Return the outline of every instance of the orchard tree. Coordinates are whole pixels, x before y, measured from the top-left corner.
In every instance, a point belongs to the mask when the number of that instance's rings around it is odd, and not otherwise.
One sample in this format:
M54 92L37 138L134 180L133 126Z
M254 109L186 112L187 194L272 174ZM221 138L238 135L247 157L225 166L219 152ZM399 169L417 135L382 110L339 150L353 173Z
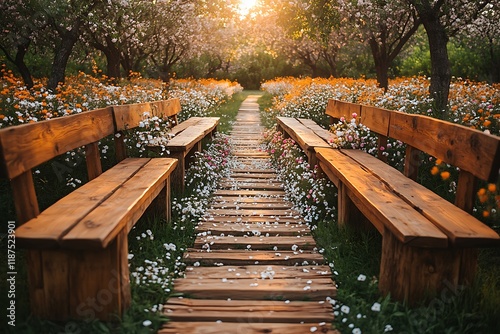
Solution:
M443 118L447 117L446 113L451 79L451 68L448 54L447 45L450 37L454 36L468 24L476 20L479 15L486 6L493 1L487 0L406 0L415 8L427 34L431 57L431 79L429 91L434 100L435 105L434 110L436 117Z
M193 46L201 36L200 31L201 26L199 17L196 13L197 9L194 1L160 1L156 2L154 10L156 14L148 23L153 32L150 39L144 42L148 50L149 60L154 66L160 79L168 83L172 75L173 66L179 62L184 57L189 57Z
M386 91L388 88L389 70L394 60L399 54L412 35L416 32L420 23L415 10L412 6L406 3L398 1L380 0L359 0L355 1L345 0L338 0L339 8L339 12L342 18L341 23L341 30L347 32L351 31L352 38L358 38L362 43L366 42L369 46L372 54L375 66L378 85Z
M36 1L23 1L5 0L0 3L0 49L4 54L7 60L11 62L17 69L21 75L25 85L29 88L33 88L33 78L30 70L25 62L25 57L28 52L29 47L37 40L39 36L43 35L43 31L48 24L46 16L38 5Z
M486 6L480 13L477 18L460 31L458 37L461 40L473 50L481 55L484 60L484 71L490 74L488 80L491 82L500 82L500 2L492 2Z
M95 10L99 10L98 5L103 3L99 0L95 0L82 2L74 0L61 0L55 1L43 0L39 0L39 4L44 6L42 11L46 14L50 29L45 32L50 40L50 46L53 50L54 57L50 74L47 86L48 90L54 90L60 83L64 83L65 79L65 71L71 54L76 43L80 39L82 26L87 19Z

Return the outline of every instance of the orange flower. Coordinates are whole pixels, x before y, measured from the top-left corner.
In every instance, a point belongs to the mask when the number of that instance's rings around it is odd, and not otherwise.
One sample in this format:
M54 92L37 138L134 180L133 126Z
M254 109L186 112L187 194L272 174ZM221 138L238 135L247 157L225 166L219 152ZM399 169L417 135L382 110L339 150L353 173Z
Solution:
M495 193L496 191L496 184L491 183L489 184L488 185L488 191L492 193Z
M436 165L440 165L442 162L442 160L441 159L437 159L435 163Z
M478 190L477 194L478 196L482 196L486 194L486 189L484 188L482 188Z
M0 115L0 121L4 119L5 117L5 115L1 114Z
M484 210L482 214L484 218L486 218L490 216L490 211L486 210Z
M437 175L439 172L439 168L437 166L433 166L431 170L431 174L433 175Z
M483 124L483 126L488 127L491 125L491 121L489 120L485 120Z
M445 180L446 180L450 177L450 173L447 171L443 171L442 173L441 171L441 175L440 173L442 179Z

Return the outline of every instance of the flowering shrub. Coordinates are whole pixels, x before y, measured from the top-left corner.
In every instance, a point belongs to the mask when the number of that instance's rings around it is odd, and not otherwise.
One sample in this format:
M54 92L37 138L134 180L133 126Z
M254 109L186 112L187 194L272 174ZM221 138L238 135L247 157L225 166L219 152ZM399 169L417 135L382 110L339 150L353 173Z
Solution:
M179 98L182 108L179 118L180 122L194 116L202 117L208 115L226 101L234 94L243 91L242 85L225 80L204 79L195 81L194 80L180 79L171 82L168 96L171 98Z
M330 129L336 136L332 140L330 144L335 148L363 149L372 153L376 153L376 137L370 134L370 129L358 121L357 114L353 113L350 121L347 121L343 116L338 123L332 125Z
M178 217L180 221L198 220L205 212L210 200L210 197L217 187L220 178L229 176L231 166L236 162L231 154L232 144L229 137L225 134L217 133L208 147L201 152L195 152L195 160L187 171L185 179L185 192L190 195L185 197L179 198L173 200L173 214Z
M265 134L265 139L267 143L267 150L271 157L274 165L278 171L279 179L282 180L288 197L310 226L314 231L316 222L321 220L333 218L335 210L334 203L336 195L333 185L327 178L322 178L318 176L318 166L310 166L301 150L291 138L285 139L282 133L273 128Z
M170 128L174 125L168 118L166 119L156 116L151 117L149 113L145 112L143 115L143 119L139 124L138 130L132 132L132 141L138 150L139 156L141 157L150 153L161 156L169 153L169 151L165 148L172 136Z
M147 102L160 100L164 99L164 85L162 81L142 78L137 74L132 76L132 78L113 85L109 83L105 76L97 77L80 72L79 75L67 77L65 85L57 87L55 92L48 91L46 87L46 79L36 80L33 88L29 91L23 84L22 79L18 78L9 70L2 66L0 73L0 128L15 125L39 121L105 107L107 106ZM225 80L172 80L170 85L171 89L168 94L168 98L179 97L183 111L178 115L181 121L193 116L205 116L230 98L233 94L242 91L242 87L236 83ZM93 74L98 75L97 71Z

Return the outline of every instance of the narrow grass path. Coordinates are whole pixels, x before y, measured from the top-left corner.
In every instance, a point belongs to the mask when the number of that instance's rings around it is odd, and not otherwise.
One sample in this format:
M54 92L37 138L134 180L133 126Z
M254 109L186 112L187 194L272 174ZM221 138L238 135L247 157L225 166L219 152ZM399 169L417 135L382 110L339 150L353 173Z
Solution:
M233 155L238 159L230 177L221 180L210 209L200 221L197 227L197 236L193 247L186 252L184 259L187 265L185 277L174 281L174 295L182 297L171 297L164 306L164 315L170 319L159 332L163 334L172 333L291 333L336 333L331 328L333 312L330 300L336 296L336 288L332 281L330 267L324 264L323 256L318 252L308 226L285 198L285 193L267 154L261 147L262 130L257 101L258 95L250 95L242 104L230 134L234 145Z

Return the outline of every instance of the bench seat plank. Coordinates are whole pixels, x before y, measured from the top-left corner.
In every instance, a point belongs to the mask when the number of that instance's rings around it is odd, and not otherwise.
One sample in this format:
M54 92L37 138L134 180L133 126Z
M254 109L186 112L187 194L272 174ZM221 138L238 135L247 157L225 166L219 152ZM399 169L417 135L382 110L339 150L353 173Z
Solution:
M193 146L216 128L219 122L219 117L201 117L195 124L191 123L191 125L186 128L171 139L166 146L168 150L173 151L183 151L188 152Z
M394 234L397 239L406 244L418 247L429 247L444 248L448 246L448 237L427 219L392 192L387 190L384 184L352 159L338 150L334 149L315 148L318 158L324 167L330 169L350 191L359 203L359 208L371 222L379 221Z
M192 117L176 125L171 128L171 133L174 135L176 135L180 133L189 127L197 124L201 119L201 117Z
M16 241L20 247L31 248L42 248L46 249L57 248L59 239L85 216L97 207L115 191L123 182L131 177L141 168L147 163L147 159L131 158L119 163L111 169L105 172L95 179L75 190L46 209L38 216L25 223L16 229Z
M63 248L80 249L101 249L106 247L116 236L121 230L126 228L128 233L135 223L142 215L149 205L165 186L165 182L177 164L177 160L169 158L156 158L148 160L147 164L128 180L127 180L108 198L98 207L81 220L61 239L60 243Z
M290 136L293 139L297 142L304 151L313 151L315 147L329 147L331 146L327 143L310 129L296 119L288 117L277 117L279 123L285 130Z
M304 118L298 118L297 120L305 126L310 129L317 135L328 143L332 142L333 140L336 136L332 132L328 130L323 128L315 122L313 120Z
M500 243L500 235L486 225L467 213L420 184L406 177L398 171L372 156L362 151L356 150L341 150L344 154L350 157L379 177L395 193L415 208L424 216L431 221L448 236L453 245L465 247L492 246L498 246Z

